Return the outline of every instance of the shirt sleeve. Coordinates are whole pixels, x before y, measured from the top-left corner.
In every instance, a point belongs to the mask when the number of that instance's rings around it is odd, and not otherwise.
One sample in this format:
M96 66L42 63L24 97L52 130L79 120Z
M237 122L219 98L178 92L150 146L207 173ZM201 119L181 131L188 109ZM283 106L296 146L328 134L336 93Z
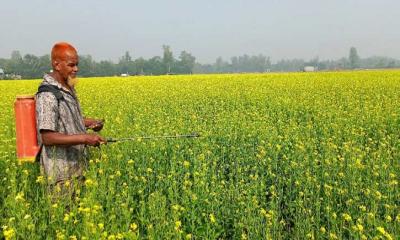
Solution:
M41 130L46 130L57 131L60 129L58 128L59 110L58 101L52 92L42 92L37 95L36 100L36 116L38 133Z

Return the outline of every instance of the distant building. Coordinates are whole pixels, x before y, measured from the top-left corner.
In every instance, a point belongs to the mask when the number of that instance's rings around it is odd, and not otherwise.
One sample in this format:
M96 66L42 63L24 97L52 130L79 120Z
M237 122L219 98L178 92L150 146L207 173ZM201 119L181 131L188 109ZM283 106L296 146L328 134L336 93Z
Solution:
M1 67L0 69L0 79L4 79L5 75L4 71Z
M123 73L119 76L124 77L128 77L130 75L127 73Z
M316 70L317 69L313 66L305 66L303 69L304 72L315 72Z

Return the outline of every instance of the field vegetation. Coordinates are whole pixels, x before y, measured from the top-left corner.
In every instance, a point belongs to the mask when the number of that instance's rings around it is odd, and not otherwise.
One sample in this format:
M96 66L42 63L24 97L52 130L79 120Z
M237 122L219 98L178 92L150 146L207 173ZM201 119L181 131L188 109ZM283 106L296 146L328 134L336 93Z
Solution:
M400 233L400 71L363 71L359 72L294 73L203 75L81 79L77 87L78 94L85 116L105 118L105 127L100 134L109 137L172 135L196 132L202 136L196 139L142 140L114 143L92 149L84 186L80 187L73 199L54 199L49 196L45 177L41 176L38 164L19 164L16 157L13 103L17 94L34 94L40 80L0 82L2 93L0 99L0 225L5 239L399 239Z

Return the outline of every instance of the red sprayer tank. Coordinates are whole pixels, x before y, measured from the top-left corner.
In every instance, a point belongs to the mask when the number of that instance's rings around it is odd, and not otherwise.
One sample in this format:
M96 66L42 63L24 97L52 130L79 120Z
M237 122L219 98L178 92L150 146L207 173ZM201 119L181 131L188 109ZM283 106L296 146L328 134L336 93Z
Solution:
M16 125L16 134L17 156L18 160L22 162L34 162L36 154L38 153L39 149L37 138L36 121L35 104L35 100L33 95L21 95L16 97L16 100L14 105Z

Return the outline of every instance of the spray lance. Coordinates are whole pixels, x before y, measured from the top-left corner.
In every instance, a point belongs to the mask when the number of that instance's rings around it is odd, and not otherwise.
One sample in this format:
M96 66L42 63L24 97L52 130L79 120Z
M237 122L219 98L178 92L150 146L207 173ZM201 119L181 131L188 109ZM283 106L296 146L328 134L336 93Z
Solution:
M140 136L130 137L118 138L114 138L110 137L106 138L107 143L112 143L128 141L142 140L161 139L168 139L187 138L196 138L200 137L200 134L196 132L192 132L194 133L187 134L169 135L149 136ZM88 128L94 130L92 129L98 128L104 124L104 119L101 120L96 122Z
M108 143L121 142L125 141L129 141L153 139L168 139L187 138L197 138L201 135L195 132L194 133L179 135L169 135L151 136L138 136L134 137L116 138L106 138L107 142Z

